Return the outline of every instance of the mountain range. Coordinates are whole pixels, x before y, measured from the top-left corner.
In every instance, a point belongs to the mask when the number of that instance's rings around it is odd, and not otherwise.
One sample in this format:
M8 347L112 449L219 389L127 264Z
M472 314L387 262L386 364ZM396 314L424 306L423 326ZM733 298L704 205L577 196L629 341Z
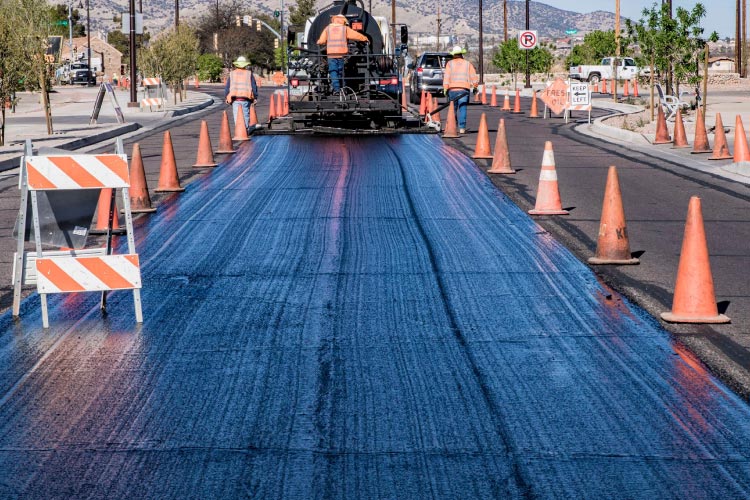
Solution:
M564 10L533 0L530 4L530 28L538 30L541 38L556 38L565 36L565 31L573 29L583 32L599 29L608 30L614 27L614 13L599 10L583 14ZM440 2L442 26L440 33L460 35L476 34L478 30L478 10L476 1L462 0L444 0ZM408 25L411 33L435 34L437 30L437 2L425 0L412 0L407 3L397 1L397 21ZM175 0L136 0L136 10L142 1L145 24L151 33L155 34L171 25L174 21ZM92 31L111 31L120 28L112 21L114 16L127 11L129 0L93 0L91 4L91 19ZM483 28L486 35L503 36L503 0L483 0ZM179 0L180 20L190 22L208 11L212 12L216 4L213 0ZM507 0L509 37L525 27L525 1ZM248 4L247 13L260 12L270 13L281 8L281 0L258 0ZM372 5L372 14L390 17L391 3L379 0L368 0L365 4L366 8ZM320 8L330 5L329 1L320 1L316 5ZM285 6L294 5L294 1L287 1Z

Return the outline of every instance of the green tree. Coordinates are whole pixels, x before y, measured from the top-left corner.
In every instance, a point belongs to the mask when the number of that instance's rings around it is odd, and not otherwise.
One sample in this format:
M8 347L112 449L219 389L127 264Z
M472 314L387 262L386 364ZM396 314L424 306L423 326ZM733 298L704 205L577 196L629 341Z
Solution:
M510 39L499 44L493 56L493 64L502 72L512 73L515 86L517 82L518 74L526 71L526 52L519 47L517 39ZM534 73L541 72L549 72L553 62L553 57L548 45L538 45L533 49L528 52L528 59L530 72Z
M15 92L24 88L37 89L41 86L43 99L48 102L48 82L50 69L44 61L44 54L46 47L46 39L50 32L50 14L46 0L1 0L0 5L0 104L4 103L13 97ZM5 144L5 105L0 105L0 146ZM51 115L48 115L48 132L51 133Z
M579 45L574 46L566 61L566 66L571 66L593 64L599 64L602 58L614 56L616 53L616 43L614 31L601 31L597 30L585 35L583 43ZM627 43L623 40L620 47L626 47Z
M304 27L307 19L316 16L315 0L297 0L296 6L289 6L289 20L290 24Z
M213 82L218 81L223 71L224 65L221 58L214 54L203 54L199 56L197 61L198 75L201 81L209 81Z
M643 10L641 19L636 23L626 20L626 26L629 34L640 48L643 57L649 63L653 62L655 68L669 93L679 94L679 88L682 83L696 85L702 80L698 70L701 55L708 40L718 40L718 35L714 32L706 40L703 36L704 31L700 24L702 19L706 14L706 8L698 2L691 11L678 6L674 16L670 15L668 5L655 6Z
M177 90L181 82L195 73L199 53L198 49L199 43L197 36L191 27L185 24L180 24L177 28L173 28L162 34L152 43L150 47L141 53L141 66L148 76L159 76L164 81L172 85L175 92L175 105L177 98Z
M65 4L57 4L49 8L51 25L49 35L55 35L69 37L68 16L68 6ZM86 35L86 27L84 23L81 23L81 17L78 9L72 9L71 13L71 17L73 28L73 37L81 37Z

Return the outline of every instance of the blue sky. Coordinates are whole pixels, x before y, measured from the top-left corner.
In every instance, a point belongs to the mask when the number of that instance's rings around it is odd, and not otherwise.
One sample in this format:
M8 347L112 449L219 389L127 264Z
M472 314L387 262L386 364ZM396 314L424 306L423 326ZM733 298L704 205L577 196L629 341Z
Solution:
M729 36L733 38L735 27L735 0L704 0L700 2L706 7L707 13L703 25L707 33L717 31L721 37ZM578 12L590 12L596 10L615 11L615 0L586 1L576 0L538 0L544 3L562 9ZM640 14L643 8L652 6L655 0L621 0L621 15L636 20L640 19ZM678 6L689 9L699 2L691 1L673 0L672 4L674 9Z

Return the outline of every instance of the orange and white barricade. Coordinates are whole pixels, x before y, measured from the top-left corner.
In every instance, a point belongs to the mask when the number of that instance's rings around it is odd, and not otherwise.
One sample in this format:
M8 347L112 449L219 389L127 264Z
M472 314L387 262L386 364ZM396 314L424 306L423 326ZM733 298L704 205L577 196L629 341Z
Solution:
M128 162L120 138L117 143L117 154L88 155L62 154L36 156L32 155L31 142L27 141L25 154L22 158L19 179L21 191L21 203L18 218L17 247L14 262L14 276L13 317L19 317L22 286L35 284L41 299L43 325L46 329L49 325L47 301L46 295L52 293L101 292L101 308L105 311L107 292L115 290L133 290L135 317L138 324L143 321L140 292L142 286L139 259L135 249L129 191L130 184ZM82 196L75 191L109 189L112 194L109 213L106 247L57 250L43 250L39 206L40 192L57 192L61 195ZM121 194L125 216L128 253L112 255L112 232L115 204L115 196L118 189ZM24 252L26 220L32 216L31 234L35 244L35 252ZM85 239L87 228L77 226L74 231L82 231ZM27 203L31 199L31 214L27 213Z
M152 78L150 77L141 79L141 84L143 88L143 97L140 101L140 107L141 111L148 107L150 111L159 110L166 111L166 97L165 88L160 78Z

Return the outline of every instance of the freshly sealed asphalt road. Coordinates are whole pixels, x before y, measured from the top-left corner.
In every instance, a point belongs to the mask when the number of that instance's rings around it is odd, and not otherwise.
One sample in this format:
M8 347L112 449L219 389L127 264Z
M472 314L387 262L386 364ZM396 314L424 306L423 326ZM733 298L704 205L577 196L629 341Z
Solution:
M144 325L135 327L130 293L113 293L107 318L100 317L96 295L53 297L50 331L42 330L37 296L25 300L19 325L6 313L0 321L0 384L0 498L24 498L747 498L750 494L750 407L713 378L648 315L601 285L589 269L499 192L473 163L435 137L321 138L257 137L224 164L189 185L186 193L166 200L154 216L138 219L137 242L143 268Z

